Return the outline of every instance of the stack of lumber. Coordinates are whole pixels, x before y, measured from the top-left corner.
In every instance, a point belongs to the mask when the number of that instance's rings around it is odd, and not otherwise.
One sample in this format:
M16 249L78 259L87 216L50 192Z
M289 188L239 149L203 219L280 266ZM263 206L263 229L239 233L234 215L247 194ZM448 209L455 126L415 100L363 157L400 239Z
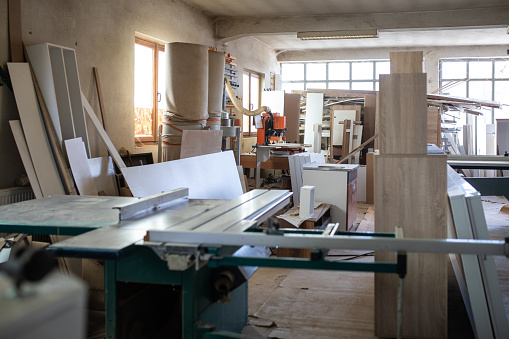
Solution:
M375 189L375 232L395 232L395 226L402 227L405 238L447 238L446 202L447 196L446 155L427 155L427 117L426 74L422 73L422 52L403 52L391 54L391 74L380 76L378 131L379 137L379 155L375 155L374 163ZM408 271L403 284L403 308L402 331L403 337L420 338L441 338L447 336L447 256L440 254L422 254L410 253L408 257ZM398 276L389 274L375 274L375 335L381 337L397 337L397 300ZM386 252L376 252L375 259L379 262L394 262L397 254Z

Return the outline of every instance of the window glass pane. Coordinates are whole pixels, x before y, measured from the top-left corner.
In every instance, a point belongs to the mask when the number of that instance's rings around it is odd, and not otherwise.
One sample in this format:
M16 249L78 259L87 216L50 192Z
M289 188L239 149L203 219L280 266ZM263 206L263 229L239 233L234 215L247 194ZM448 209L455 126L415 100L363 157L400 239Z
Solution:
M349 82L329 82L329 89L342 89L349 90L350 88Z
M282 81L293 81L304 80L304 64L298 63L285 63L281 65Z
M135 84L134 92L135 114L135 136L152 136L153 95L154 91L153 84L154 80L153 76L154 64L154 50L151 48L137 44L135 44L135 69L134 76Z
M509 60L507 61L495 61L495 75L494 73L495 78L505 78L505 79L509 78Z
M250 87L251 94L251 98L252 110L259 108L260 87L260 80L258 75L256 74L251 74L251 89Z
M288 93L291 93L292 90L304 90L304 84L303 82L299 82L297 83L283 83L282 86L282 90L283 90Z
M473 61L469 62L469 78L476 79L481 79L492 78L492 62L490 61Z
M386 62L376 62L376 79L379 79L379 75L382 74L390 74L390 62L388 61Z
M250 109L250 103L249 99L250 89L250 80L249 73L245 72L243 74L243 99L242 97L243 103L243 107L247 109Z
M306 66L306 80L326 80L326 64L324 63L308 63Z
M461 62L448 61L444 61L441 63L442 69L442 79L461 79L467 77L466 68L467 63L463 61Z
M373 90L373 82L369 81L371 82L352 82L352 90Z
M504 104L509 105L509 81L495 81L495 91L494 100Z
M158 103L158 125L161 125L162 121L162 116L165 110L167 110L166 105L165 92L166 94L166 69L165 56L165 52L159 51L158 54L158 87L157 89L159 94L158 97L159 102Z
M364 80L373 79L373 62L352 62L352 80Z
M324 82L307 82L306 85L306 89L326 89L326 83Z
M469 81L468 87L469 89L469 96L470 98L481 99L492 100L492 82L490 81Z
M329 80L349 80L350 76L350 64L348 63L330 63L329 66Z
M463 97L463 98L467 97L466 84L466 82L461 82L461 83L448 87L440 92L443 94L459 97ZM444 86L449 82L447 81L442 81L440 86Z
M495 114L495 119L509 119L509 106L502 106L502 109L496 109L494 110Z

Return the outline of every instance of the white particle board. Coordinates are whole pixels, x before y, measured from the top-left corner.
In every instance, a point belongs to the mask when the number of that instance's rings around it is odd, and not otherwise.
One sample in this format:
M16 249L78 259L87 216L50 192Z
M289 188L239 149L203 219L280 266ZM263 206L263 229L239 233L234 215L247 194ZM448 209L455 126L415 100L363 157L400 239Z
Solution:
M309 144L313 146L314 142L314 136L313 127L315 123L322 124L323 108L323 93L307 93L306 106L304 140L304 144ZM310 147L308 151L312 150L314 148Z
M52 69L54 91L57 104L60 127L62 135L62 140L75 139L75 134L68 91L66 71L63 60L62 50L59 48L49 47L48 50L50 55L51 71ZM44 86L46 86L46 81L43 82Z
M365 202L366 200L366 166L360 166L357 170L357 193L356 197L358 202Z
M94 182L93 176L92 176L85 147L81 137L73 139L65 140L65 144L70 167L80 195L88 195L97 196L98 192Z
M232 151L223 152L165 162L150 165L133 167L125 167L121 169L127 183L132 192L134 197L143 197L164 192L183 187L189 188L189 199L232 199L243 194L241 185L234 156Z
M81 93L82 102L85 111L101 137L113 159L119 168L125 168L126 166L110 139L96 115L83 93Z
M81 137L84 143L89 157L91 156L87 128L83 106L80 84L75 51L72 49L63 48L62 50L66 72L70 103L76 137Z
M115 173L112 158L110 157L101 157L97 158L88 159L91 174L98 192L102 191L108 196L118 196Z
M39 84L40 89L57 135L60 141L62 141L62 134L60 124L60 120L57 105L55 90L53 83L53 75L51 67L50 56L49 51L45 44L38 44L38 45L27 46L27 51L34 73Z
M268 106L271 110L272 113L279 113L284 116L285 100L285 95L284 91L262 91L262 95L261 104L263 106Z
M29 152L25 137L22 128L21 123L18 119L9 121L14 138L18 149L26 172L36 199L42 198L43 196L37 176Z
M221 148L223 132L222 130L183 130L182 135L180 158L182 159L197 156L214 153L221 152Z
M52 152L42 119L40 110L31 76L29 65L26 63L8 63L8 65L16 101L31 158L40 184L43 196L61 194L65 193L53 156Z

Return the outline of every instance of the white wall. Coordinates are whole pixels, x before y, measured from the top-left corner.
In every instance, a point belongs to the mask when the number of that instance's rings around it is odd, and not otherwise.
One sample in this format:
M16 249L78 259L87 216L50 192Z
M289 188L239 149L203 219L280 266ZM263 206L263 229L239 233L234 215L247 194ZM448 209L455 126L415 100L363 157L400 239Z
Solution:
M343 60L359 60L382 59L389 59L389 53L397 51L411 51L420 50L424 52L425 70L427 74L428 92L432 92L439 87L439 70L438 62L440 58L482 57L507 57L507 46L503 45L497 45L495 46L476 46L434 47L402 48L380 48L358 49L321 50L299 51L289 51L278 55L278 61L310 61Z

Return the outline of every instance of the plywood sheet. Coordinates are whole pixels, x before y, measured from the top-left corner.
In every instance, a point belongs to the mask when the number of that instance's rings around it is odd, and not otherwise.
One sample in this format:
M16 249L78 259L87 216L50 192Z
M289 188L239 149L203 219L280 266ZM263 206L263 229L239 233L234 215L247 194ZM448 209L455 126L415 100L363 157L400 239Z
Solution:
M284 114L286 118L286 124L287 130L285 133L286 140L289 142L296 143L300 143L299 134L300 106L300 94L295 94L285 93L284 98Z
M426 89L426 74L400 74L380 75L380 113L379 146L380 154L427 154L427 145L426 141L427 135L427 112Z
M423 51L414 51L410 52L390 52L390 74L403 73L422 73L423 67Z
M223 131L219 130L211 130L207 131L203 130L183 130L182 134L181 151L180 159L221 152L221 147Z
M134 197L143 197L164 192L183 187L189 188L189 199L233 199L243 194L234 156L232 151L218 153L142 166L130 167L122 168L122 172L132 192Z
M98 192L104 192L108 196L118 196L118 189L117 189L115 173L112 158L110 157L100 157L96 158L88 159L88 162L93 179Z
M43 196L59 194L65 194L63 186L55 163L50 145L43 122L32 79L28 63L8 63L8 65L17 105L30 154L41 188Z
M375 135L376 98L376 94L370 94L365 96L364 103L364 113L363 128L363 132L362 141L363 143L373 136ZM373 148L374 143L372 142L365 147L369 148Z
M65 140L65 145L70 166L80 195L88 195L97 196L98 192L92 175L91 173L87 155L84 143L81 138Z
M446 190L447 186L446 155L415 155L411 156L393 155L376 155L375 160L375 232L394 232L396 226L402 226L405 238L447 238L447 199ZM403 290L403 337L436 338L443 338L447 336L447 256L443 254L419 254L413 253L408 255L408 273L405 278ZM396 275L384 274L376 274L375 279L375 334L381 337L396 337L396 302L398 279ZM395 261L395 253L378 252L375 257L376 261Z
M313 146L314 142L314 136L313 127L315 123L322 124L323 108L323 93L308 93L307 97L306 106L304 139L304 143ZM312 147L307 151L310 151L314 148Z

